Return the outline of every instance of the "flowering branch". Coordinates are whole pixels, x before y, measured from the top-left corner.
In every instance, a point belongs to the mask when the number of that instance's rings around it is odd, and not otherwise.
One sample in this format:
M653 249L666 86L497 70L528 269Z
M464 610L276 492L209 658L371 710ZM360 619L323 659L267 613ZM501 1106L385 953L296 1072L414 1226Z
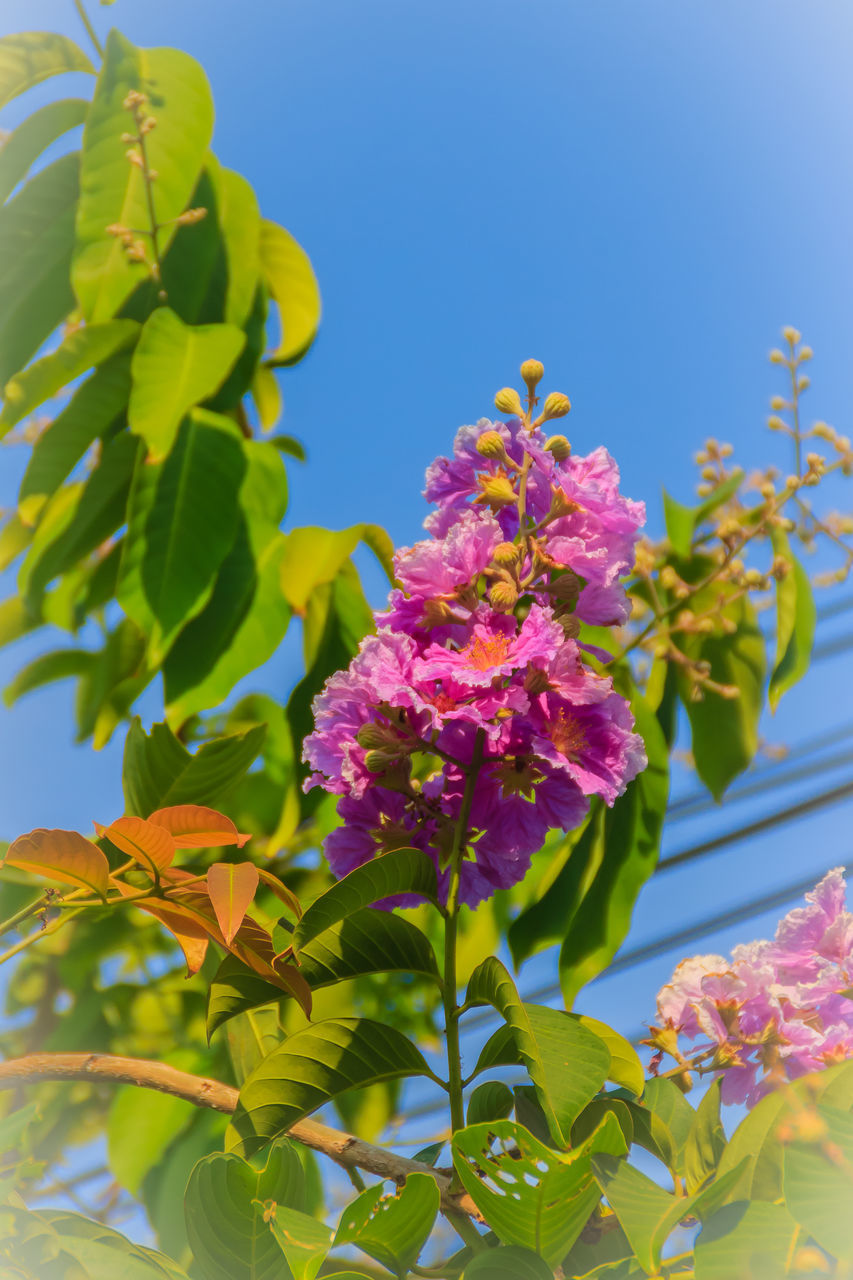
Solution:
M126 1084L159 1091L184 1100L196 1106L231 1114L236 1110L238 1089L222 1082L188 1073L161 1062L97 1053L37 1053L0 1063L0 1089L49 1081L102 1081L113 1084ZM460 1213L481 1222L483 1218L469 1196L450 1192L451 1177L444 1171L371 1145L351 1135L308 1119L297 1122L289 1129L287 1136L305 1146L328 1157L345 1169L359 1169L401 1185L411 1173L425 1173L434 1178L440 1190L442 1210L456 1218Z

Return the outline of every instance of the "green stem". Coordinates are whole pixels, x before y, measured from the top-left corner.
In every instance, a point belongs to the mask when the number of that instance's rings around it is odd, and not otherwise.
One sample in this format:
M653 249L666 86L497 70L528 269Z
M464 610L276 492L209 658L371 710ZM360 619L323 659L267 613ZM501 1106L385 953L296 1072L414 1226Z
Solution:
M0 955L0 964L4 963L34 943L56 932L75 916L81 908L76 908L59 917L44 929L28 935Z
M22 908L4 921L0 923L0 937L14 929L21 923L39 911L49 905L42 893L39 898L32 902L27 906Z
M91 42L96 52L101 59L104 55L104 50L102 45L84 7L83 0L74 0L74 4L77 12L85 28Z

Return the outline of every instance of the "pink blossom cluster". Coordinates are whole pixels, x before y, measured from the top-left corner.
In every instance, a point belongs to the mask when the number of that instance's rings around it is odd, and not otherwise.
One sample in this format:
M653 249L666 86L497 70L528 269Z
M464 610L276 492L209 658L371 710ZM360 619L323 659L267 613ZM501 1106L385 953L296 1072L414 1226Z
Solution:
M547 441L539 425L518 419L461 428L451 458L438 458L428 469L425 497L436 506L425 522L429 537L395 556L398 586L347 670L334 675L314 702L315 730L305 741L304 757L313 771L306 783L337 794L341 826L327 837L326 856L338 877L387 850L416 846L431 853L445 888L448 862L465 804L466 781L474 779L465 833L460 897L471 906L521 879L550 828L572 829L581 821L594 794L610 805L645 764L645 751L627 704L578 641L580 623L616 624L626 620L628 608L620 578L630 571L644 507L620 496L617 466L604 449L575 458L563 436Z
M762 940L735 948L730 961L719 955L696 956L681 963L657 999L659 1026L653 1029L653 1043L665 1048L668 1033L678 1033L697 1043L687 1058L704 1057L710 1067L721 1068L723 1101L753 1105L776 1084L853 1057L853 914L846 909L844 871L838 867L827 873L813 891L806 894L807 906L793 909L779 922L774 940Z

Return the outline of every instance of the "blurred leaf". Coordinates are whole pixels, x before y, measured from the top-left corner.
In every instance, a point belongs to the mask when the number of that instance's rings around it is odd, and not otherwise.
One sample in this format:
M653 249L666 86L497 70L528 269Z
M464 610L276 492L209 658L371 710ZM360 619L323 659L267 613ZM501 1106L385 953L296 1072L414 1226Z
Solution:
M261 427L265 431L272 429L280 419L282 411L282 396L278 380L273 370L261 364L256 371L252 384L252 395L258 415Z
M727 1142L720 1117L720 1080L714 1080L698 1105L685 1147L685 1170L687 1190L691 1192L702 1186L708 1177L716 1171Z
M313 342L320 321L321 307L319 288L308 256L298 243L282 226L265 219L261 223L260 252L261 267L270 293L278 307L281 324L281 339L269 362L276 364L291 364L297 362L306 352Z
M189 1253L184 1212L184 1193L192 1170L200 1159L220 1149L227 1120L225 1116L203 1108L195 1114L188 1128L184 1129L166 1149L161 1160L153 1166L143 1181L140 1196L150 1222L156 1233L158 1247L180 1261Z
M780 1280L788 1274L788 1264L792 1254L798 1231L797 1225L782 1205L756 1202L731 1204L721 1209L704 1225L695 1245L695 1280L750 1280Z
M92 734L94 749L99 749L108 741L115 728L126 715L132 702L151 677L144 665L145 637L129 619L122 619L107 637L103 648L93 655L93 660L78 682L75 707L78 728L77 741L83 741Z
M132 320L116 320L105 323L81 327L72 331L55 351L41 358L10 380L4 388L4 404L0 419L0 426L5 432L43 403L51 399L61 390L94 366L103 364L107 359L131 344L139 332L139 326Z
M785 1147L783 1181L785 1204L792 1215L819 1244L837 1259L849 1260L853 1255L853 1217L849 1211L853 1200L853 1115L822 1104L816 1113L826 1126L824 1139L813 1142L797 1141Z
M314 1218L297 1210L269 1201L258 1206L268 1218L268 1226L282 1253L295 1280L314 1280L330 1248L333 1234L331 1229Z
M110 1106L106 1126L106 1132L109 1166L118 1183L136 1196L148 1172L156 1165L172 1142L187 1128L194 1118L195 1110L192 1104L178 1097L132 1086L117 1089Z
M194 1256L202 1268L206 1280L282 1280L282 1262L280 1250L263 1218L263 1202L270 1200L301 1210L305 1207L304 1177L299 1159L289 1144L283 1141L272 1146L263 1168L258 1169L231 1154L211 1155L200 1161L193 1170L186 1191L185 1204L187 1233Z
M22 522L18 512L9 513L0 533L0 572L6 569L29 544L33 531Z
M226 1140L226 1148L252 1154L272 1139L284 1133L295 1123L346 1090L378 1081L431 1074L424 1057L406 1037L390 1026L365 1018L340 1018L315 1022L293 1034L261 1063L242 1087L238 1103Z
M75 831L39 828L16 839L9 847L2 861L2 865L20 868L50 879L92 891L103 898L108 888L109 868L106 858L99 848Z
M487 1081L477 1086L473 1091L468 1101L466 1117L466 1124L470 1126L497 1120L506 1119L512 1112L514 1105L514 1095L507 1085L499 1081Z
M579 990L606 968L626 938L636 898L657 864L669 786L668 750L657 719L637 692L631 702L636 728L644 739L649 765L629 786L610 811L601 806L569 860L580 857L589 869L583 878L587 886L581 897L566 905L567 932L559 957L560 981L567 1007L571 1006Z
M236 1084L240 1087L257 1066L284 1038L279 1025L279 1011L277 1005L273 1004L241 1013L229 1022L226 1037L226 1042Z
M204 161L213 128L213 106L207 80L201 67L185 53L170 48L139 49L114 29L108 36L104 59L84 131L81 167L81 195L76 227L77 240L72 271L74 288L86 319L95 321L111 318L147 271L146 265L129 262L120 238L106 232L113 223L137 229L151 226L144 177L140 167L129 163L120 136L132 126L132 117L122 104L131 90L147 94L147 108L157 121L157 127L145 137L149 166L158 174L153 193L159 230L159 248L162 256L176 231L175 219L185 210Z
M751 763L758 746L758 722L762 707L765 670L765 641L758 626L753 606L747 595L725 601L729 588L714 583L694 597L692 607L695 613L718 612L735 624L733 634L686 635L683 640L683 651L692 659L710 663L710 678L717 683L739 689L738 696L730 699L708 690L699 702L691 699L692 683L683 675L679 674L679 691L691 724L693 757L698 775L718 802L732 780Z
M46 501L68 477L89 448L99 436L103 437L118 417L124 413L130 388L130 363L127 354L120 354L100 366L93 375L79 386L68 403L36 440L20 487L19 506L28 523L33 523L42 510Z
M816 611L812 589L808 576L799 560L794 556L786 533L778 525L771 525L770 535L775 557L784 561L788 567L787 574L776 582L776 656L770 680L768 698L771 709L775 711L781 697L800 680L808 669L812 653L816 622Z
M132 723L126 740L123 770L123 784L127 811L143 817L162 807L187 803L209 804L216 801L242 778L260 751L266 727L259 725L243 733L220 737L201 745L195 754L190 753L165 724L154 724L147 735L138 717Z
M14 679L3 691L3 700L6 706L11 707L20 697L49 683L86 673L95 659L95 655L82 649L64 649L42 654L20 670Z
M35 1103L30 1103L0 1118L0 1154L4 1154L17 1146L30 1124L40 1116L39 1106Z
M666 1126L666 1130L672 1141L672 1152L667 1154L672 1161L672 1170L680 1176L684 1176L684 1155L688 1137L695 1119L695 1111L682 1092L673 1081L661 1078L646 1080L642 1101L643 1105Z
M243 921L246 913L254 898L259 882L258 870L251 862L238 863L217 863L208 868L207 883L210 899L226 944L230 944Z
M428 855L414 848L389 852L355 869L319 896L306 910L294 933L292 943L295 952L299 952L310 940L353 913L378 901L404 893L413 893L434 901L437 895L435 867Z
M553 1271L538 1254L518 1246L510 1245L490 1249L477 1255L468 1263L463 1274L463 1280L553 1280Z
M467 1127L454 1134L452 1141L454 1166L462 1184L502 1243L521 1246L536 1252L553 1268L565 1257L599 1201L600 1193L592 1178L590 1153L596 1142L563 1155L540 1142L523 1127L507 1120ZM619 1129L615 1119L609 1115L596 1139L607 1140L603 1130Z
M88 57L71 39L58 33L36 31L10 34L0 39L0 108L31 87L55 75L67 72L95 73Z
M471 977L466 995L466 1004L491 1004L501 1015L511 1029L520 1058L528 1072L546 1116L554 1140L564 1147L568 1145L572 1125L582 1109L598 1091L608 1075L610 1053L603 1041L587 1028L561 1011L522 1002L509 974L499 960L492 956L479 965ZM482 1069L479 1061L475 1071Z
M88 109L88 101L76 98L59 100L48 103L25 118L7 138L0 150L0 205L4 202L15 188L27 175L32 165L51 144L64 134L84 122Z
M334 580L360 542L364 541L374 552L391 579L392 575L391 564L393 550L386 532L377 525L359 524L344 530L336 531L318 527L306 527L293 530L287 537L287 550L281 565L282 589L295 613L303 616L315 589Z
M161 461L170 451L175 441L180 424L188 410L212 396L225 379L245 344L245 336L239 328L230 324L185 325L172 310L164 306L154 311L145 324L134 352L131 366L132 384L128 412L130 429L145 440L151 462Z
M211 155L206 162L216 197L216 218L220 230L223 250L225 283L225 302L222 318L228 323L239 326L245 326L253 309L260 272L260 251L261 221L257 198L251 184L241 175L235 171L224 167Z
M203 415L196 411L183 423L171 454L157 466L140 461L136 469L127 518L128 527L117 594L120 605L148 636L150 661L159 666L180 630L204 607L213 590L216 572L231 546L238 520L238 495L246 464L239 440L213 415Z
M406 1275L416 1262L430 1234L439 1210L440 1195L436 1180L426 1173L410 1173L402 1187L389 1195L383 1195L383 1185L369 1188L345 1207L334 1241L335 1246L353 1244L399 1276Z
M36 1213L20 1210L20 1218L32 1224L38 1222L42 1231L47 1230L56 1246L33 1274L40 1280L80 1280L84 1276L92 1280L147 1280L187 1280L186 1274L175 1262L154 1250L137 1245L113 1229L75 1213L58 1209L44 1209ZM22 1261L21 1255L16 1248L15 1262Z
M0 211L0 387L38 351L56 327L74 309L75 301L68 279L74 239L74 219L78 196L79 158L76 153L64 156L35 174Z
M695 507L688 507L676 501L664 489L663 500L667 534L673 553L681 559L688 559L692 552L694 533L709 516L732 497L738 490L744 478L744 473L737 469L732 475L715 487L711 493Z
M42 624L25 607L17 595L7 599L0 604L0 646L10 643Z
M304 445L299 440L292 436L288 435L278 435L270 438L269 443L273 445L283 454L294 457L297 461L306 462L306 453Z
M563 939L572 905L581 898L589 883L589 851L592 839L591 832L586 838L588 843L576 855L575 851L590 826L589 816L578 828L559 838L551 849L552 836L546 846L552 854L548 867L537 887L537 899L524 909L510 922L507 938L515 967L519 969L526 959L537 952Z

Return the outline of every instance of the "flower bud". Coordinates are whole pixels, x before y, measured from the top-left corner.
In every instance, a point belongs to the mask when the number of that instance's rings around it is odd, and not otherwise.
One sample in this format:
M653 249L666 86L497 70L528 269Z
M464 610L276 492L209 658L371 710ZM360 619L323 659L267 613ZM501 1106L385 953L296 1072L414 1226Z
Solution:
M782 351L777 348L774 348L769 355L770 362L776 364L786 364L786 358Z
M364 763L369 772L381 774L397 762L398 757L394 754L378 749L373 749L366 752Z
M798 358L800 362L804 362L813 358L813 349L809 346L803 346L798 353Z
M572 514L579 510L578 504L568 498L564 491L560 488L555 488L552 492L551 504L549 513L552 518L556 518Z
M512 583L504 581L495 582L489 592L489 602L492 608L501 613L511 613L518 601L518 592Z
M377 721L371 721L361 726L356 735L356 739L359 745L369 751L374 750L386 752L392 751L399 752L403 747L398 735L392 726L383 724Z
M791 345L795 345L801 341L801 333L794 326L785 326L782 331L785 338Z
M565 394L557 392L552 392L546 398L543 405L542 418L543 421L564 416L570 412L571 406L569 399Z
M523 362L520 368L522 378L527 386L530 393L533 394L537 385L544 375L544 365L539 361L534 359L530 359Z
M550 680L546 672L540 668L534 667L532 664L528 666L524 681L524 687L525 691L535 696L548 690L551 686Z
M493 460L505 460L507 456L503 439L496 430L487 430L479 436L476 442L476 448L479 454L485 458Z
M513 388L507 387L499 391L495 396L494 403L499 412L519 417L523 416L523 409L519 395Z
M496 509L516 503L517 499L515 491L506 475L481 477L480 484L482 492L477 501Z
M519 550L518 546L511 542L501 542L495 549L493 556L493 563L502 568L513 568L517 566Z
M545 449L551 453L557 462L565 461L571 454L571 445L567 438L563 435L557 435L550 437L546 442Z
M551 582L548 589L550 594L558 601L563 604L572 604L577 601L580 591L580 581L577 575L571 570L567 570Z
M435 599L428 599L424 602L423 619L423 625L428 629L436 626L459 622L460 620L447 602Z

